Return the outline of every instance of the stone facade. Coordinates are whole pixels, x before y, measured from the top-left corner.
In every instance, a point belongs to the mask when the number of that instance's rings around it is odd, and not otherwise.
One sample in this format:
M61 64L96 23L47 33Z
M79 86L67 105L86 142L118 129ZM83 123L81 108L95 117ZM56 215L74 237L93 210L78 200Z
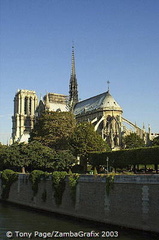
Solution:
M117 150L124 146L122 141L124 137L128 135L132 132L135 132L139 137L145 141L145 144L148 144L151 138L150 131L148 132L145 131L145 128L142 129L135 124L126 119L122 116L123 112L122 108L120 106L117 102L112 96L109 91L103 93L77 103L74 107L73 111L76 117L77 121L82 122L84 121L91 122L94 126L95 131L98 131L104 140L108 143L112 150Z
M104 140L106 140L113 150L115 148L120 148L120 147L122 143L122 115L123 111L122 109L116 101L111 95L108 91L101 94L85 100L77 103L74 108L74 113L76 117L76 118L79 122L88 121L94 124L95 131L98 131Z
M36 110L35 115L39 117L41 114L41 113L46 111L63 112L68 111L68 96L62 94L52 93L47 93L43 98L43 100L40 100L39 104Z
M135 229L155 232L159 232L158 224L159 220L159 193L158 189L159 181L159 177L157 174L151 175L116 175L114 181L113 185L108 194L106 190L106 177L90 175L81 175L78 181L76 192L76 200L75 205L72 201L68 182L68 178L66 181L66 185L62 200L62 204L59 206L55 205L54 192L52 186L52 180L41 180L38 186L38 192L36 196L33 196L32 184L29 180L27 175L21 174L19 176L19 180L12 185L10 191L8 200L6 201L34 208L80 218L86 219L108 224L112 224ZM42 196L45 191L46 195L46 201L43 201ZM1 180L0 181L0 199L1 197L2 189Z
M12 141L13 143L17 141L22 142L27 142L28 140L29 134L34 125L35 119L35 113L38 103L37 95L36 95L35 91L25 90L18 90L18 91L15 96L14 101L14 114L12 118Z

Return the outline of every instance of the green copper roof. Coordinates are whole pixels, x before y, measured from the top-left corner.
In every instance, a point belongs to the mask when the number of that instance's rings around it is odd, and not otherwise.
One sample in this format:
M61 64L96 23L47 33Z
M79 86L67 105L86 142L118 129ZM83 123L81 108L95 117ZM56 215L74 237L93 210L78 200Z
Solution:
M118 103L116 101L110 94L108 90L107 92L105 92L96 96L90 98L77 103L74 108L74 114L77 115L86 113L97 110L101 109L106 110L115 110L122 111L122 109Z

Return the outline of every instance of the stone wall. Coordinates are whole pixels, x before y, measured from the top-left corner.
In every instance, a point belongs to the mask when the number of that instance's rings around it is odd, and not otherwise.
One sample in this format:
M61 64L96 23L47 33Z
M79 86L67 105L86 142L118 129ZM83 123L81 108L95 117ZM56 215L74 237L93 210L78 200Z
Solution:
M106 190L106 178L92 175L83 175L79 178L76 193L76 203L74 204L70 196L70 189L68 184L68 180L66 180L66 187L63 196L62 204L59 207L55 205L54 193L51 179L39 182L39 187L38 194L33 197L32 185L27 176L22 174L20 174L17 182L13 183L12 188L11 186L9 197L7 201L48 211L77 217L100 222L118 225L131 228L149 231L159 232L158 224L159 222L159 175L119 175L115 176L113 187L108 194ZM48 194L45 203L42 198L44 191ZM0 181L0 197L2 191Z

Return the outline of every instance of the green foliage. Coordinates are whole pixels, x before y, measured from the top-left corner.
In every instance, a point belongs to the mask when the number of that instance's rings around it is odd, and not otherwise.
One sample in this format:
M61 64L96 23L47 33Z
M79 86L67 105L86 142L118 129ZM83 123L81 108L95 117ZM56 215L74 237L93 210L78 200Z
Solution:
M28 155L29 153L27 145L23 143L17 144L19 143L14 143L13 145L7 146L3 152L3 159L4 165L8 168L10 168L18 170L26 167L29 166L30 162L30 158L29 160Z
M73 114L69 112L47 112L42 114L40 118L38 119L30 136L30 141L36 140L40 142L44 145L54 149L57 150L64 150L68 149L68 139L70 135L73 131L75 126L75 119Z
M110 190L114 188L114 175L110 174L108 175L106 175L106 192L108 196L110 192Z
M30 168L32 169L47 170L49 167L50 169L50 164L54 161L54 157L56 153L54 150L48 147L41 144L41 143L37 141L33 141L28 144L27 143L28 150L29 152L28 157L30 160Z
M11 185L18 179L18 174L11 170L7 169L3 171L2 171L1 175L2 191L2 196L1 194L2 199L6 200L7 198L8 200Z
M72 173L71 169L70 168L68 174L71 175Z
M76 190L78 182L79 176L79 174L75 173L77 174L73 174L69 175L68 179L69 177L69 183L71 198L73 203L75 204L76 200Z
M4 162L5 158L5 152L8 147L8 146L0 144L0 170L2 170L8 167L6 165Z
M152 142L152 145L155 146L159 146L159 136L155 138L154 138Z
M19 171L23 168L25 168L28 170L34 170L34 169L38 170L49 171L51 172L56 170L60 171L67 170L76 162L76 158L73 155L69 150L66 150L56 151L48 147L37 141L33 141L27 144L21 143L20 144L16 143L10 146L7 146L2 149L0 147L0 163L1 169L2 171L4 167L6 168L10 168L14 170Z
M49 165L53 160L54 159L55 151L49 148L50 147L43 146L40 142L34 141L28 144L20 143L21 144L15 143L6 147L1 155L1 159L2 159L4 165L2 166L9 168L15 169L19 171L21 169L27 168L32 169L41 169L46 170Z
M54 190L54 194L55 202L57 206L61 205L62 201L63 194L65 189L65 180L67 173L68 172L59 172L55 171L54 173L53 171L52 178L52 185Z
M159 164L159 147L153 147L149 148L137 149L136 154L136 164Z
M31 172L29 176L29 178L32 183L33 196L34 195L35 197L38 192L38 184L39 184L41 180L45 180L49 175L50 174L39 170L35 170Z
M111 152L97 153L93 153L89 154L89 161L92 165L97 167L101 165L106 166L107 166L107 162L106 160L108 156L109 161L108 163L110 168L110 166L116 168L123 168L132 165L142 164L146 165L149 164L159 164L159 147L153 147L151 148L144 148L127 150L115 151Z
M73 155L69 150L64 150L62 151L58 151L54 156L53 162L51 163L50 164L50 168L54 171L65 171L69 170L69 169L72 165L72 164L76 163L76 159Z
M109 166L112 166L113 164L113 156L111 159L111 157L114 152L93 152L89 154L88 157L89 162L93 167L97 167L97 169L100 165L107 166L107 156L109 159Z
M77 124L73 133L69 140L70 144L70 145L76 156L82 156L86 157L88 154L89 153L93 151L106 151L110 150L107 144L106 143L98 133L94 131L94 128L92 124L87 122L83 122L78 124Z
M126 149L130 149L144 147L145 145L145 144L144 140L139 137L136 133L130 133L130 135L127 135L124 139L124 144L126 145Z

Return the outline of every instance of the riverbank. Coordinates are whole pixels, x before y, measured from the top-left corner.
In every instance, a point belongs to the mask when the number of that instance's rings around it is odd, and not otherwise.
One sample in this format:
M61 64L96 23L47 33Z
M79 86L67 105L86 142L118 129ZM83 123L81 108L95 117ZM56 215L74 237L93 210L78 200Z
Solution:
M112 233L112 231L118 231L119 235L118 239L123 240L148 240L152 239L154 240L158 240L158 234L142 231L129 229L121 227L111 225L103 224L91 221L58 214L51 213L46 211L41 211L36 209L30 208L16 204L11 203L7 202L0 202L0 240L8 240L6 235L8 231L12 231L15 240L20 238L15 238L15 231L34 233L34 231L38 230L42 232L50 232L54 230L64 232L72 231L75 232L82 231L87 232L91 232L93 230L97 232L108 231ZM71 238L73 240L80 238ZM36 240L39 238L31 238ZM14 215L14 221L12 220ZM89 237L85 239L90 239ZM49 238L52 239L54 238ZM70 238L65 238L68 239Z
M81 175L78 181L75 194L76 194L76 202L72 200L68 179L66 179L66 184L62 199L61 205L57 206L54 195L55 193L52 186L52 179L41 180L38 186L38 191L35 196L32 188L32 184L29 180L27 175L20 174L17 181L12 184L9 194L9 197L6 201L18 204L40 210L52 212L83 219L90 220L102 223L117 225L129 228L153 232L159 233L158 225L159 219L159 209L158 205L159 195L158 187L159 181L159 177L157 174L149 175L116 175L113 182L107 180L105 176L87 175ZM0 197L2 192L1 182L0 184Z

